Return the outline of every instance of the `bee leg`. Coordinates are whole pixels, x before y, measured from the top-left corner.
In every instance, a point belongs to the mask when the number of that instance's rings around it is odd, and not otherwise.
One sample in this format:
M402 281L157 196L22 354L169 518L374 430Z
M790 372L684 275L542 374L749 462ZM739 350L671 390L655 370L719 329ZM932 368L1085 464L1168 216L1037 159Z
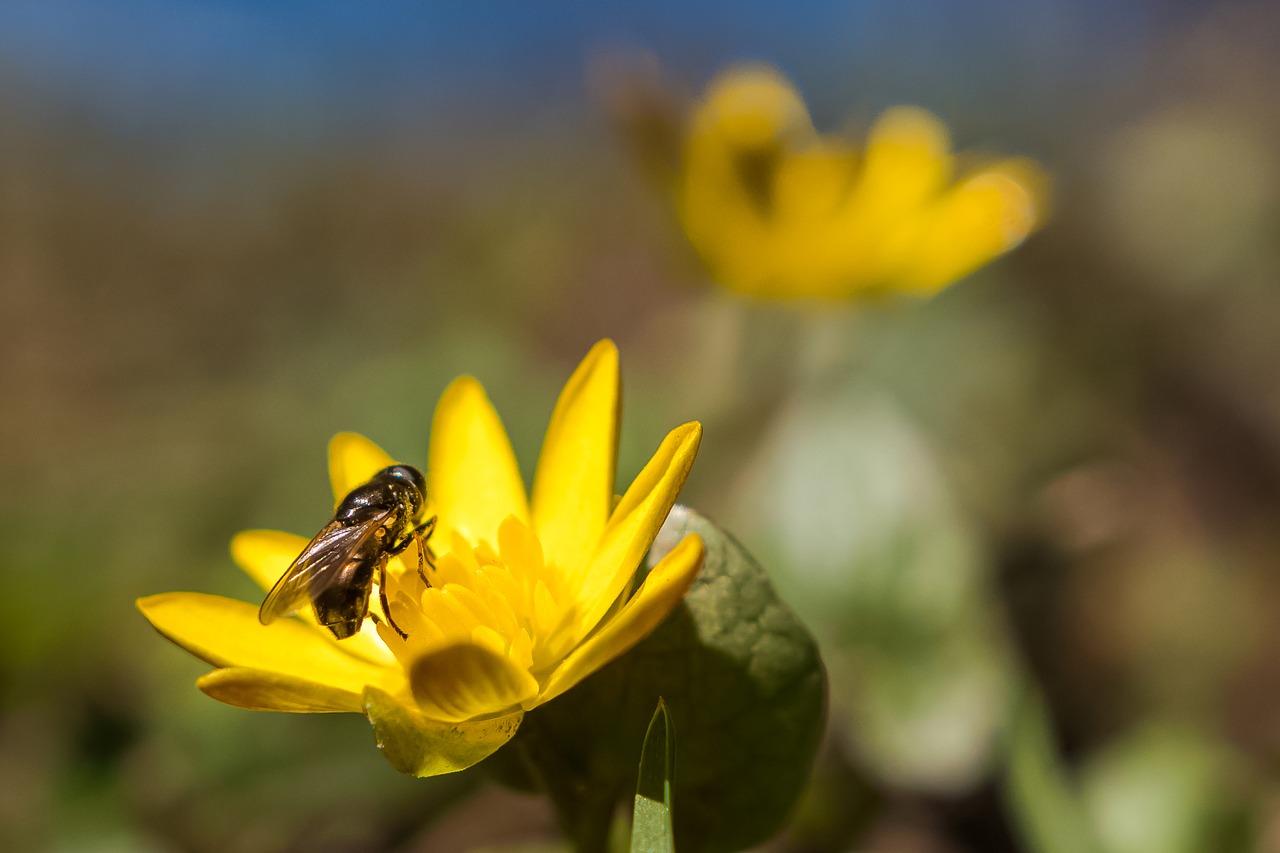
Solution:
M428 543L435 527L437 517L433 516L412 532L418 547L419 557L418 574L426 586L430 588L431 584L424 571L424 562L434 569L435 565L435 556Z
M385 556L379 563L379 577L378 581L379 591L379 599L386 621L397 633L403 639L407 639L409 635L398 626L391 615L389 603L386 592L386 569L387 559Z
M430 588L431 584L424 571L425 565L425 547L421 537L414 536L417 545L418 557L418 563L417 572L426 587Z
M412 532L420 537L421 543L425 545L427 554L427 562L434 566L435 555L429 543L437 522L437 516L433 516Z

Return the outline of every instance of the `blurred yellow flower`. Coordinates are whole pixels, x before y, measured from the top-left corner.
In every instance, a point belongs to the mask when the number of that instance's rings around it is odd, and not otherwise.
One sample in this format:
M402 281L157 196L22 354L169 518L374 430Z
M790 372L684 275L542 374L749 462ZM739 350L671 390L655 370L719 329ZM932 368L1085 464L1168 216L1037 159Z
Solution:
M914 107L891 108L874 123L863 152L838 138L818 134L797 91L772 68L754 66L730 69L713 81L692 119L685 144L678 204L686 234L720 284L746 294L771 298L843 299L867 292L935 292L1020 243L1043 220L1048 180L1034 163L1019 159L999 161L952 181L953 160L946 127L930 113Z
M216 699L250 709L302 712L361 712L370 719L380 748L400 771L422 776L458 771L486 757L513 736L525 711L553 699L641 640L680 602L702 564L705 546L690 534L664 557L632 594L636 571L683 486L699 445L701 428L695 421L672 430L620 500L614 499L619 402L618 354L611 341L595 345L564 387L548 428L531 495L526 494L506 432L478 381L462 376L445 391L437 407L431 431L427 474L428 514L438 514L429 587L421 581L414 548L393 559L387 570L388 596L396 623L409 635L404 640L382 620L366 620L358 634L339 642L308 610L297 617L260 625L257 605L198 593L168 593L139 599L140 610L164 636L218 668L198 680L199 688ZM232 541L232 557L264 590L271 587L309 540L277 531L248 531ZM330 445L330 475L337 500L394 460L361 435L339 434Z

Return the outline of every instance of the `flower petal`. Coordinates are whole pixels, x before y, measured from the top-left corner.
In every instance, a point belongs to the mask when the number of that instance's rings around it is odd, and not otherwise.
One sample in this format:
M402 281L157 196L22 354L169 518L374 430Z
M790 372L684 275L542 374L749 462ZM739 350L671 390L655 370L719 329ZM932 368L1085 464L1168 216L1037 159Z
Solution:
M307 545L308 540L300 536L280 531L264 530L250 530L237 533L232 539L230 547L232 558L264 591L270 590Z
M908 214L928 201L942 189L949 175L951 167L950 144L947 128L931 113L915 107L896 107L888 110L877 119L869 134L856 198L850 200L884 217L894 218Z
M264 590L269 590L290 566L308 543L306 538L283 532L267 530L241 531L233 537L230 548L233 560ZM391 664L395 657L379 638L372 620L367 618L358 633L343 641L340 649L379 664ZM317 624L311 607L304 607L296 616L311 624Z
M439 516L434 542L449 543L451 531L457 531L473 543L483 539L496 544L499 525L510 514L527 523L529 515L526 495L512 448L502 424L480 384L472 377L460 377L447 388L437 405L431 431L427 478L429 495Z
M691 421L671 431L616 506L592 558L579 575L568 579L568 588L578 590L579 636L584 636L593 628L626 586L670 511L694 461L701 438L701 424Z
M282 619L264 627L258 620L258 607L243 602L206 594L175 592L138 599L137 606L159 632L192 654L216 666L248 667L295 677L355 693L361 693L367 684L392 689L403 685L403 675L398 668L380 665L348 653L324 629L291 619Z
M364 710L373 727L378 747L398 771L410 775L425 777L460 771L475 764L494 752L514 736L523 718L523 712L519 710L496 718L450 723L430 719L415 709L403 704L384 691L371 687L364 692Z
M970 177L945 193L922 220L920 232L903 273L904 285L923 291L934 291L965 275L1021 242L1043 219L1048 180L1035 165L1027 161L1011 160L996 165Z
M887 110L872 126L857 177L845 199L840 216L828 220L835 227L822 230L824 252L814 252L829 261L826 285L820 295L836 298L851 295L855 289L896 284L901 268L909 259L922 216L946 184L952 167L947 129L937 118L920 108L898 107ZM794 242L798 236L793 233L787 239Z
M380 447L370 440L356 433L344 432L334 436L329 445L329 472L334 495L335 507L353 489L365 483L382 468L395 464L395 460Z
M231 705L252 710L304 713L361 712L363 707L361 694L295 676L245 667L232 667L214 670L197 680L197 686L210 697Z
M685 148L685 166L678 210L692 245L700 252L715 276L723 283L752 294L768 290L775 276L772 258L778 220L774 194L776 171L788 151L807 149L816 137L807 109L795 88L773 69L761 66L730 68L709 85L706 98L694 116Z
M653 568L635 595L623 605L617 614L567 656L548 678L545 686L534 702L526 703L526 710L556 697L628 650L658 626L683 598L696 577L705 557L705 545L697 534L689 534Z
M814 133L808 110L795 87L774 68L764 65L742 65L723 72L709 83L705 102L695 118L694 132L708 135L736 150L766 149L783 141L805 141Z
M533 522L547 562L565 569L584 565L607 522L615 484L619 405L618 351L612 341L602 340L593 347L563 388L548 427L539 459L532 495Z
M494 714L512 709L537 693L539 685L529 672L518 667L508 659L480 646L467 642L449 644L420 656L411 666L409 672L410 687L420 710L429 717L446 722L455 722Z

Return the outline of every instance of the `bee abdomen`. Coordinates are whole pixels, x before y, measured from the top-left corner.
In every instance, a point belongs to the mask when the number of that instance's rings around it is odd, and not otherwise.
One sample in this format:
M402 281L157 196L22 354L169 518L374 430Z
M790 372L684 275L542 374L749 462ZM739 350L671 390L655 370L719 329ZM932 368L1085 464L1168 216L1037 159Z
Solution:
M327 589L312 598L312 602L317 621L329 629L337 639L344 639L358 632L368 611L369 585L336 586Z

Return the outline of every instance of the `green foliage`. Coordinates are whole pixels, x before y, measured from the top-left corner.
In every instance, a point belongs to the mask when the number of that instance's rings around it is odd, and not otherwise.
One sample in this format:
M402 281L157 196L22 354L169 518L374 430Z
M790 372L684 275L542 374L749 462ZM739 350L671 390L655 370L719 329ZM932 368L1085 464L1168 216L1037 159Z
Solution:
M1189 853L1210 849L1224 853L1255 849L1249 813L1256 805L1248 793L1238 757L1227 744L1194 727L1161 720L1145 721L1091 756L1082 769L1084 803L1108 853Z
M1006 793L1012 813L1030 850L1036 853L1099 853L1101 849L1073 781L1059 761L1044 703L1040 696L1028 690L1014 716L1007 744Z
M645 737L642 753L634 805L630 853L674 853L671 792L674 767L674 738L665 703L661 698Z
M674 820L675 838L682 853L739 850L778 832L805 784L824 727L827 689L826 673L815 640L777 596L764 570L733 538L693 512L677 506L666 526L675 540L689 532L701 534L707 546L707 562L686 599L658 629L627 654L558 699L529 713L515 739L530 759L528 763L551 794L579 849L596 849L614 810L630 796L652 707L663 697L672 723L681 733L681 772L672 785L672 796L683 805Z
M981 782L1007 715L1011 666L1001 620L991 598L991 553L948 476L945 461L908 410L870 380L837 378L795 393L743 484L743 510L735 525L752 530L781 590L822 641L831 684L831 730L847 743L863 769L883 785L959 796ZM836 330L855 339L865 328L848 324Z

